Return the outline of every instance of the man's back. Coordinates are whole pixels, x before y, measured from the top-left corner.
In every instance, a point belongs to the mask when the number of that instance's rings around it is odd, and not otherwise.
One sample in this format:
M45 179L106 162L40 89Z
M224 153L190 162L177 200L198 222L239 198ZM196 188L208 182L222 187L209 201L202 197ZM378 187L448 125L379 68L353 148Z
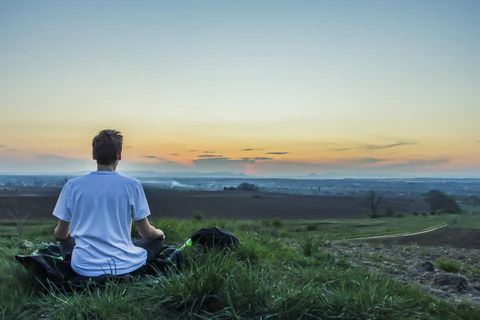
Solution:
M54 210L54 215L64 221L70 222L70 234L75 239L76 245L72 255L72 267L77 273L87 276L96 276L104 274L123 274L131 272L145 264L147 254L145 250L133 245L131 239L131 230L132 220L141 220L150 214L143 190L138 180L122 176L115 172L107 171L97 171L84 176L70 180L64 187Z

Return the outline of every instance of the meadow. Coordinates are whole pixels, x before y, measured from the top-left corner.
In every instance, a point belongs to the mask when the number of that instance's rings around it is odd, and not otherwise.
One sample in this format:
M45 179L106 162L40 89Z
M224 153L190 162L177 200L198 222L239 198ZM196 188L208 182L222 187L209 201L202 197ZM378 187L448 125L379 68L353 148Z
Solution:
M325 241L398 232L413 232L444 223L452 218L445 214L434 217L414 216L328 220L293 220L267 219L254 221L204 220L198 215L190 220L156 219L152 223L166 232L167 244L179 247L199 228L216 225L236 234L243 244L235 251L213 251L197 254L192 247L184 249L185 265L182 274L164 278L157 282L112 282L99 286L91 286L84 290L67 293L43 287L13 257L18 254L29 254L33 248L22 249L25 240L32 242L35 247L54 241L52 234L54 223L50 221L35 223L30 220L22 237L0 236L0 317L4 319L249 319L471 319L480 318L479 308L466 303L452 303L425 293L418 285L397 281L389 276L352 265L345 256L332 254L325 250ZM0 226L4 235L13 233L15 227L12 223L4 221Z

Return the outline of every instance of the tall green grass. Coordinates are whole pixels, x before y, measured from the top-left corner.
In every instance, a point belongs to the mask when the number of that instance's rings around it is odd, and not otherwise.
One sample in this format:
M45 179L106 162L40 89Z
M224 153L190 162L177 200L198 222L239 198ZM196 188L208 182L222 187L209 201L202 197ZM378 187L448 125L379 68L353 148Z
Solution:
M285 241L286 223L280 227L258 223L246 224L229 221L199 221L157 220L152 223L164 230L167 237L166 243L180 246L195 231L201 227L217 225L235 233L243 243L239 249L232 251L215 251L199 252L193 248L188 248L184 251L185 263L183 274L148 283L130 281L121 283L111 282L101 286L91 286L85 290L66 293L43 287L14 260L14 255L27 251L18 247L20 241L13 239L1 239L0 256L0 318L5 319L231 319L479 319L480 315L478 309L462 304L453 305L425 293L418 287L397 282L391 278L349 265L345 257L332 256L320 246L321 234L306 233L305 229L297 233L289 233L289 240ZM52 241L51 235L42 228L38 229L37 235L32 228L27 235L37 241ZM302 249L302 243L311 249Z

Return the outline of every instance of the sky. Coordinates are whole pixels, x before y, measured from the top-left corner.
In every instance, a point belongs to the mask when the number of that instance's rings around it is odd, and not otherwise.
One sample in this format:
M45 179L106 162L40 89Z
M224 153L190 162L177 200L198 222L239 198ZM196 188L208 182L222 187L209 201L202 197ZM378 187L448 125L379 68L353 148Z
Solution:
M480 0L320 1L24 1L0 1L0 173L52 173L96 170L96 164L91 158L91 140L102 129L118 129L124 134L124 145L119 170L153 170L159 172L228 172L267 177L338 173L346 175L480 176Z

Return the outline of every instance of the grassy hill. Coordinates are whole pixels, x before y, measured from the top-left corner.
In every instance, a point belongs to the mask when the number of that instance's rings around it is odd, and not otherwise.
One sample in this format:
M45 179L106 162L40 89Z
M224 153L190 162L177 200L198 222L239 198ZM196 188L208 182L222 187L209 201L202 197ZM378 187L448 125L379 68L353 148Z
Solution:
M180 247L193 232L202 227L216 225L233 232L241 239L242 245L237 251L194 254L190 248L184 251L185 265L183 276L174 276L156 283L108 283L102 286L92 286L83 291L64 293L43 288L13 257L17 254L29 254L33 249L20 249L23 239L12 237L0 237L0 318L8 319L237 319L479 319L480 315L478 308L465 303L451 303L425 293L421 288L351 264L347 256L333 255L323 248L326 233L322 223L299 221L294 223L273 219L261 221L221 221L155 220L154 224L164 230L167 236L166 243ZM30 225L25 230L24 237L38 246L43 242L47 243L54 242L52 237L53 223L48 222L37 225ZM370 219L371 223L377 224L382 220ZM423 221L428 219L421 217L411 217ZM403 222L402 218L388 218Z

